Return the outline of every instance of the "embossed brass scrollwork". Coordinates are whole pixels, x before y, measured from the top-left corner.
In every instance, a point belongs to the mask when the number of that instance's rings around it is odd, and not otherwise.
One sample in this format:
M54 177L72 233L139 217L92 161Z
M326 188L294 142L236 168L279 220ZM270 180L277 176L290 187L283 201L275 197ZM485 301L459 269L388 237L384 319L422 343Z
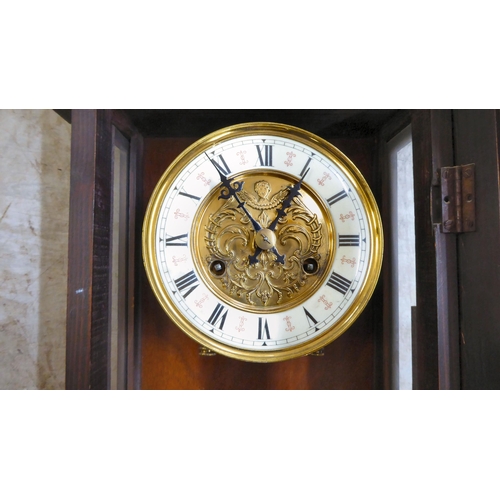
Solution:
M282 202L288 197L295 180L282 173L278 174L270 172L238 180L244 183L244 188L238 191L238 200L234 197L221 201L215 191L203 208L202 224L198 230L196 239L199 243L200 262L206 263L202 273L208 285L227 300L231 299L241 307L260 309L290 307L290 301L302 300L315 290L329 259L333 257L333 224L322 205L306 187L298 195L287 201L287 209L282 211ZM260 256L252 263L252 255ZM260 224L261 230L254 230Z

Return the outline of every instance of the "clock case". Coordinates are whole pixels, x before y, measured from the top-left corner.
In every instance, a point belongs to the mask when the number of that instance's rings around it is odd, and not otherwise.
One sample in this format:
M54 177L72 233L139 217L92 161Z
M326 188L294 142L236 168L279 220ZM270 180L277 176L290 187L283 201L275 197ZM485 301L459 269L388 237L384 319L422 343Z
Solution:
M391 337L392 267L390 246L386 245L382 275L367 307L349 330L325 349L323 356L310 356L274 364L246 363L221 356L200 356L197 343L178 330L159 306L147 282L140 256L141 227L148 199L166 167L190 144L212 131L238 123L260 121L286 123L313 132L333 144L354 162L370 185L381 211L386 242L391 240L390 225L391 203L389 195L391 176L385 163L386 142L410 124L413 138L417 293L417 306L413 312L413 379L415 388L486 387L500 382L494 348L484 350L485 345L494 346L495 323L482 313L494 294L485 295L486 291L499 289L494 273L485 273L480 262L489 262L489 270L498 265L499 253L488 255L499 233L488 231L488 241L481 242L485 234L478 231L462 237L436 231L431 218L430 189L439 167L483 161L476 187L484 204L478 207L478 226L482 217L498 217L498 193L496 137L500 136L498 112L489 110L55 110L72 124L72 138L68 272L66 388L71 389L109 389L111 376L112 260L113 147L123 139L128 158L124 182L127 202L119 221L124 239L120 253L118 367L118 388L197 389L377 389L392 388L397 347ZM464 333L470 324L477 334L462 342L459 336L459 322ZM458 271L462 288L473 303L462 300L459 317ZM486 284L480 290L475 284L479 275Z

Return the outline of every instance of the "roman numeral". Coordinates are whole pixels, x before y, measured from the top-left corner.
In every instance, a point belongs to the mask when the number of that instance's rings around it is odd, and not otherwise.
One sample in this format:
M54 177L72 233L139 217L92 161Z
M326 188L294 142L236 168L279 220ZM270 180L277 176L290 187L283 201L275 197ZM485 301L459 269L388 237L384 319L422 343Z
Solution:
M347 193L346 192L342 190L342 191L327 199L327 203L331 206L346 197L347 197Z
M339 246L359 246L360 242L360 236L358 235L340 235L339 233Z
M214 158L210 158L210 160L215 167L216 167L218 171L227 176L231 173L231 171L227 164L222 155L217 156L218 160L217 162Z
M201 198L197 196L190 194L186 192L179 191L179 195L190 198L197 201L200 201Z
M312 157L310 157L307 161L305 165L300 173L300 177L303 178L307 172L307 170L308 166L312 159Z
M327 283L327 285L342 294L345 295L349 289L351 282L342 276L334 272L333 272Z
M187 246L187 233L167 238L165 240L165 245L168 246Z
M270 339L269 327L268 326L267 319L265 319L263 324L263 320L260 316L259 318L258 327L258 339L261 340ZM265 343L265 341L263 345L267 345Z
M272 166L273 159L272 158L272 150L273 146L269 145L265 145L261 147L257 145L256 146L261 166Z
M182 297L185 298L199 285L197 276L195 275L194 271L190 271L176 280L174 282L180 292L190 287Z
M309 324L310 326L314 326L319 322L310 314L308 310L303 307L304 311L305 314L308 319ZM319 330L317 329L319 328L315 327L316 331ZM312 325L311 323L312 321Z
M227 316L228 310L225 310L224 306L222 304L218 303L208 320L208 321L212 326L216 327L218 322L219 324L218 328L223 331L224 324Z

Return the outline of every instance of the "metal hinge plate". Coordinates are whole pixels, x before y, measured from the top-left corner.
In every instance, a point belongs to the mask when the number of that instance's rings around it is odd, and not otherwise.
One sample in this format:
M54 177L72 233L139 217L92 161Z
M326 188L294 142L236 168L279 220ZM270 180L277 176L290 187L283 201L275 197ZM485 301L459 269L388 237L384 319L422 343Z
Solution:
M435 225L440 227L441 233L459 233L476 231L475 203L475 164L469 164L468 165L445 167L439 168L434 177L432 185L432 218Z

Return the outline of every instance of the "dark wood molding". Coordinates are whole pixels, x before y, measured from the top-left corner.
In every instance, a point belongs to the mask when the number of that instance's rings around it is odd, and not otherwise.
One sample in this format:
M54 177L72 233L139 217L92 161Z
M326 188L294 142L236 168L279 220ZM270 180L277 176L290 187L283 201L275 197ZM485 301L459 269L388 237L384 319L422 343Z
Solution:
M412 115L413 154L414 172L416 260L417 282L417 302L414 318L416 323L413 327L413 372L415 389L459 389L458 324L458 289L456 275L456 235L442 234L433 224L431 218L431 188L433 177L439 168L453 165L452 115L450 110L416 110Z
M137 132L133 132L130 141L129 193L128 232L128 266L127 287L128 305L127 350L128 354L127 365L127 389L141 389L141 357L141 320L140 311L136 304L136 299L139 295L141 286L140 275L142 271L142 243L141 239L144 208L141 199L142 190L144 145L143 137Z
M415 228L416 260L416 308L414 318L413 332L414 336L412 356L413 362L413 389L439 389L438 353L437 303L436 276L436 250L434 244L434 237L430 211L430 193L432 178L432 167L433 149L431 119L432 110L417 110L412 115L412 131L414 174Z
M439 389L460 389L459 325L458 281L457 276L457 235L442 233L439 227L435 226L434 233L436 260L437 314L438 340L438 371ZM431 114L432 168L433 177L437 176L438 170L443 167L454 166L453 133L453 119L451 110L434 110Z
M106 388L108 384L107 368L108 346L110 226L111 166L111 115L110 111L88 110L72 110L71 175L70 180L69 243L67 318L66 374L66 389L75 389Z
M141 252L136 236L136 228L139 224L136 206L137 186L141 176L142 148L142 138L126 115L115 110L71 110L72 128L70 198L68 292L67 305L67 334L66 389L105 389L109 387L110 369L110 297L112 229L111 225L113 141L115 126L130 142L130 152L128 188L128 212L125 230L127 234L127 277L124 284L127 288L126 351L126 380L124 384L127 388L138 388L140 384L140 345L134 301L139 263L137 257Z

